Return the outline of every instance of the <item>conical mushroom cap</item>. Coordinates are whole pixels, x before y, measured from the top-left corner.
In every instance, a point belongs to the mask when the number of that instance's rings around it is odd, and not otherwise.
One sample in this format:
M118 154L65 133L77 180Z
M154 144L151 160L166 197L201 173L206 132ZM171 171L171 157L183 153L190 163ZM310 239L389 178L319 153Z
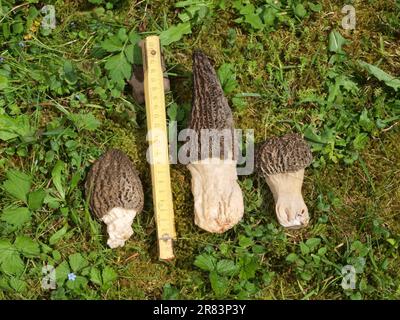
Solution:
M309 146L305 140L298 134L292 134L287 134L281 137L274 137L264 142L260 147L257 153L257 167L265 176L289 172L294 172L303 169L311 164L312 160L312 154Z
M137 172L133 164L128 157L121 151L117 149L111 149L99 158L92 166L88 174L85 185L86 195L90 197L90 207L93 213L100 219L112 209L116 208L133 209L138 213L143 209L144 196L141 182Z
M195 130L199 136L199 146L200 142L201 129L212 129L217 130L221 135L224 130L229 133L232 143L228 144L230 148L230 154L234 157L234 141L233 120L232 113L216 73L207 56L197 49L193 55L193 90L192 109L189 124L189 128ZM223 152L223 144L224 138L217 140L221 142L221 153ZM220 159L224 158L222 154ZM210 152L211 154L211 145Z

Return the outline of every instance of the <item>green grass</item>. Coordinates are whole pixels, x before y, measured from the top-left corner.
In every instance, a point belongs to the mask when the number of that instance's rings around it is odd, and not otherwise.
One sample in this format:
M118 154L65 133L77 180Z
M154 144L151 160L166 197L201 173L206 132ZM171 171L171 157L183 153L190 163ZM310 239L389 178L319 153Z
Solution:
M19 6L12 1L1 0L0 20L0 128L0 299L211 299L215 298L282 299L399 299L400 185L400 96L399 91L366 69L359 61L371 64L400 79L399 31L400 1L353 1L357 16L356 30L342 30L342 1L279 1L281 8L270 10L272 1L251 1L255 8L244 9L240 1L203 1L204 6L175 6L175 1L100 1L97 5L82 1L50 1L56 6L57 27L47 35L39 25L41 18L34 8L41 9L36 3ZM207 234L194 225L189 172L183 165L173 165L171 171L177 231L176 259L169 263L157 261L155 224L153 215L150 172L145 156L147 146L145 109L134 102L124 78L132 62L127 57L139 37L162 33L166 62L172 89L167 98L170 119L177 119L180 128L184 128L191 102L191 55L194 48L203 49L215 63L233 110L236 128L255 130L256 144L272 136L294 131L303 133L313 147L314 163L306 172L303 191L311 216L310 226L304 230L288 231L280 227L275 218L272 196L264 180L255 174L239 178L244 194L245 212L244 221L223 235ZM130 156L139 170L146 196L144 210L134 221L134 234L125 247L113 250L106 247L105 228L90 215L83 190L84 179L91 163L110 147L119 147ZM57 290L41 289L42 267L47 264L56 267ZM358 272L355 290L343 290L341 268L350 263ZM337 31L349 41L341 47L328 41ZM106 67L111 58L125 68ZM120 42L114 51L106 41ZM72 272L78 277L74 281L68 280L67 275ZM177 14L195 12L194 16ZM170 33L177 30L177 38Z

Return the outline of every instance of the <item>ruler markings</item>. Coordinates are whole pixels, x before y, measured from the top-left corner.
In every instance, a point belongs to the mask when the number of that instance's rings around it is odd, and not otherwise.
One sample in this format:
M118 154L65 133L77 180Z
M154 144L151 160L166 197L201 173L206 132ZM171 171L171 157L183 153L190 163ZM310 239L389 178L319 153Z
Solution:
M173 252L172 241L176 236L174 224L174 216L172 198L170 175L168 149L165 102L163 82L163 76L161 64L161 54L159 40L158 36L150 36L145 39L145 45L143 49L143 53L145 70L145 89L146 111L148 127L152 135L149 139L149 143L151 150L151 157L153 161L151 165L154 209L156 221L159 250L160 259L166 260L174 258Z

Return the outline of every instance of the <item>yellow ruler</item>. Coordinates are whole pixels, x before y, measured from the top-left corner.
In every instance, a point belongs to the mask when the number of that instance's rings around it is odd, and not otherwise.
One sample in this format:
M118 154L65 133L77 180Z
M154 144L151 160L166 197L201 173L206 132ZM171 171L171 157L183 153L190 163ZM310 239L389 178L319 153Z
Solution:
M173 246L173 241L176 237L170 175L168 148L164 86L161 59L160 41L158 36L148 36L144 41L143 50L144 84L145 98L149 147L147 155L151 168L153 200L156 222L159 254L159 258L163 260L174 259Z

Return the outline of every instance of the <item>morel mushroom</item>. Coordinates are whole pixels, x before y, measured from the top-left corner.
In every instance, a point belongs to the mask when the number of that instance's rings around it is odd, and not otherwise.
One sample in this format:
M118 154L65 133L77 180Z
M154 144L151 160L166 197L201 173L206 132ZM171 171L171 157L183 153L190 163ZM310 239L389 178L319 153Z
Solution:
M145 104L144 83L144 69L142 64L133 64L132 70L132 74L131 78L128 82L132 88L132 96L138 104ZM170 82L168 77L165 73L166 71L166 67L164 57L162 54L161 58L162 70L164 73L163 81L164 87L164 92L170 91ZM143 49L144 44L143 40L139 42L139 46Z
M194 153L195 159L190 161L188 168L192 176L192 191L194 198L194 204L195 224L208 232L221 233L231 228L242 219L244 210L242 191L237 181L236 163L234 146L235 142L232 114L215 71L206 55L197 50L193 56L193 96L191 116L189 126L197 135L195 145L190 152ZM213 142L207 146L201 138L206 131L210 136ZM214 151L217 143L224 154L218 153L210 153L210 149Z
M295 229L303 227L307 225L309 221L308 209L303 199L301 192L305 169L312 161L312 154L309 146L305 140L298 134L288 134L282 137L274 137L264 142L258 151L257 160L257 165L261 171L265 178L267 183L271 190L275 201L275 209L279 223L285 227Z
M112 149L107 152L95 162L89 171L85 186L86 194L89 198L90 207L93 213L102 221L107 225L107 230L109 237L107 244L112 248L124 246L125 242L134 233L131 226L135 216L140 213L143 207L144 198L142 186L139 176L134 166L126 154L116 149Z

